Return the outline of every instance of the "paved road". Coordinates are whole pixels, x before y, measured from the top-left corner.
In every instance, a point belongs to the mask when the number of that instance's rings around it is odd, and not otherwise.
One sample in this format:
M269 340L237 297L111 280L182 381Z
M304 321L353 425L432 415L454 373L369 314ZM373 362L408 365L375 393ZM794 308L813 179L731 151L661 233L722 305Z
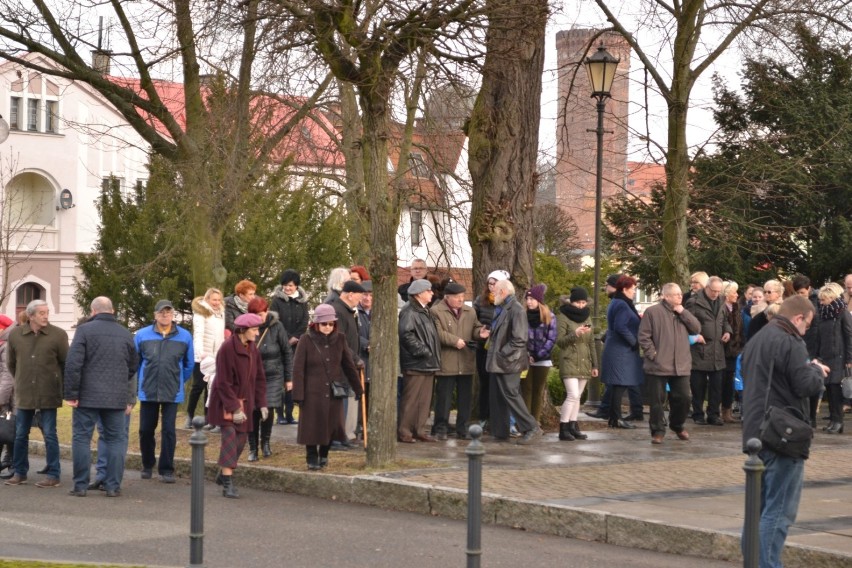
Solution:
M223 499L217 486L206 483L205 565L211 568L292 566L297 567L402 567L463 566L465 562L466 522L388 511L369 507L243 488L241 501ZM172 486L137 479L137 472L128 471L122 498L108 500L101 492L90 492L86 499L67 496L71 481L64 478L59 489L38 489L31 484L20 487L0 486L0 550L3 557L179 566L188 566L189 484L185 479ZM483 527L483 567L552 566L579 568L613 565L641 568L682 567L687 560L682 557L537 534L493 526ZM732 565L716 561L702 561L702 568L720 568ZM34 458L33 469L40 467L40 458ZM70 464L63 464L64 471L70 471Z

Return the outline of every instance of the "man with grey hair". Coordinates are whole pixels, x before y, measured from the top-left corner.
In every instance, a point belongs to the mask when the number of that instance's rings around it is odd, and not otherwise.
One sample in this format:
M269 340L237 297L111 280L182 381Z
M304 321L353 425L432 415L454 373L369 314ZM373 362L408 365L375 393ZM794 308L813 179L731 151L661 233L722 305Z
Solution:
M718 276L711 276L708 281L706 287L685 302L685 307L697 318L701 325L700 335L696 343L692 345L692 370L690 378L690 384L692 392L693 419L696 424L720 426L724 424L720 416L722 381L723 374L726 364L724 347L730 338L732 330L728 322L724 300L721 296L723 281ZM706 416L704 406L705 396L707 401Z
M106 469L102 482L108 497L117 497L120 493L127 442L127 419L136 401L136 372L138 359L131 333L116 321L111 300L106 297L97 297L91 304L91 318L78 328L69 350L65 368L64 398L73 409L72 428L72 455L74 474L74 486L69 494L80 497L85 496L89 485L91 458L91 441L95 427L99 422L99 447L105 455Z
M667 283L662 288L661 301L645 310L639 326L638 341L644 355L644 371L650 399L650 427L652 444L662 444L666 429L666 421L663 409L666 397L666 384L670 389L670 409L668 427L684 442L690 438L684 427L690 404L690 387L689 380L692 364L689 340L689 335L699 333L701 325L695 316L683 308L681 287L675 283Z
M518 430L524 434L518 444L529 444L542 433L535 419L529 412L520 393L521 372L528 368L529 358L527 350L528 332L528 324L526 308L519 303L514 295L514 287L509 280L500 280L494 286L494 304L500 311L493 321L487 348L486 370L491 375L490 396L490 409L491 433L497 440L508 440L510 433L510 414L514 415Z
M28 454L29 434L36 410L40 411L41 422L46 454L46 478L36 483L36 487L49 488L60 486L60 465L59 446L56 427L57 408L62 407L62 376L68 349L68 337L65 331L49 323L49 307L44 300L33 300L27 305L28 324L15 327L9 335L7 347L9 370L15 378L15 394L17 403L13 469L15 473L5 484L14 486L26 484L29 467Z

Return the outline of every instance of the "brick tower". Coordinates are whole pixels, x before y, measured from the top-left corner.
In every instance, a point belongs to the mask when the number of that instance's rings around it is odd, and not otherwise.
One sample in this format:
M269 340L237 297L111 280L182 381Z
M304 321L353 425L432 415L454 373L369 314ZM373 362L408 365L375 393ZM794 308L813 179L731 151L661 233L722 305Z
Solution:
M595 245L595 197L597 142L595 130L597 125L596 99L591 98L591 88L583 62L602 43L611 54L620 60L604 116L603 176L602 193L604 201L623 190L627 173L628 74L630 65L630 48L624 39L615 32L607 33L590 43L597 30L576 28L557 32L556 37L558 68L558 98L556 178L556 203L571 215L577 224L584 254L590 254Z

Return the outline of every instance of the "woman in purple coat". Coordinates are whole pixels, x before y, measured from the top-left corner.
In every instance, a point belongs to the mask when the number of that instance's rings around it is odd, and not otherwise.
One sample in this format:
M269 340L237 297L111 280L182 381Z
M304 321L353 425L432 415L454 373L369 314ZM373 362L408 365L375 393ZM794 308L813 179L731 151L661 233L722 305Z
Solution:
M538 423L540 418L549 371L552 367L551 353L557 339L557 325L556 318L548 306L544 304L544 297L547 287L543 284L538 284L529 289L526 293L526 301L528 324L528 341L527 348L530 361L530 365L527 377L521 380L521 392L528 409Z
M266 381L261 355L254 343L263 320L257 314L242 314L235 318L233 335L223 343L216 356L216 375L211 391L208 412L208 423L221 428L221 443L218 464L221 470L216 479L216 483L223 486L223 496L230 498L240 498L233 484L232 475L253 425L251 417L254 410L259 409L263 420L267 420Z
M318 470L327 466L330 443L344 427L343 403L345 399L332 398L331 383L347 381L358 399L363 393L358 373L344 336L337 331L337 316L333 307L325 303L315 308L313 321L297 345L293 366L293 399L300 407L297 443L305 446L308 470Z

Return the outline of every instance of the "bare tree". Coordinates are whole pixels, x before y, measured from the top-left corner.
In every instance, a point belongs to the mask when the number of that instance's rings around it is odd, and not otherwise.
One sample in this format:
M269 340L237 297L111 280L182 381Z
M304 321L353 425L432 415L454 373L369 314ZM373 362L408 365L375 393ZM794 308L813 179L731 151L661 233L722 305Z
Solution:
M122 38L121 50L108 53L101 49L95 22L100 3L83 4L67 1L33 0L32 5L12 0L0 0L0 56L36 71L89 84L118 110L154 151L172 161L180 174L182 194L174 201L186 223L180 230L195 244L195 253L191 258L191 270L196 294L212 284L222 286L228 273L222 263L222 231L256 181L263 177L283 139L312 111L331 80L320 74L310 95L302 99L275 97L254 90L255 71L264 67L267 76L276 76L272 63L258 59L265 54L273 31L269 20L259 17L260 0L248 0L239 4L225 3L196 5L192 0L177 0L165 4L157 2L132 3L109 1ZM112 60L113 69L129 78L108 76L103 68L83 59L82 49ZM167 87L156 77L177 75L182 83L181 100L171 100ZM204 78L214 74L220 91L216 105L209 102L210 89ZM57 66L45 66L26 56L26 51L43 55ZM289 104L293 112L282 115L269 109Z
M621 16L622 4L605 0L594 0L614 29L623 36L642 63L656 89L665 101L667 109L667 141L659 146L665 154L666 185L665 206L662 221L662 240L663 252L659 268L661 281L687 282L689 273L687 219L689 188L688 176L691 163L686 133L692 92L697 80L747 31L758 28L768 30L784 19L821 19L831 30L848 29L849 2L844 0L748 0L738 3L689 0L670 2L655 0L643 0L640 17L634 29L629 29ZM651 46L641 43L637 34L639 29L647 36L650 31L662 38L661 42Z
M276 0L272 3L279 8L281 21L290 26L291 35L287 41L294 45L306 45L321 57L338 81L352 85L359 106L361 131L358 144L362 165L370 248L370 269L376 301L371 332L371 344L384 346L371 355L371 376L372 388L367 455L368 466L380 467L394 459L396 452L396 384L398 353L396 295L396 232L399 224L401 198L405 191L403 173L407 167L410 150L410 126L420 91L417 80L421 73L422 62L433 55L437 38L444 35L457 37L473 18L474 0L443 0L379 2L324 2L317 0ZM401 97L405 110L405 131L401 139L392 178L389 171L389 142L393 137L393 98L404 74L415 79ZM359 184L360 171L353 182Z

